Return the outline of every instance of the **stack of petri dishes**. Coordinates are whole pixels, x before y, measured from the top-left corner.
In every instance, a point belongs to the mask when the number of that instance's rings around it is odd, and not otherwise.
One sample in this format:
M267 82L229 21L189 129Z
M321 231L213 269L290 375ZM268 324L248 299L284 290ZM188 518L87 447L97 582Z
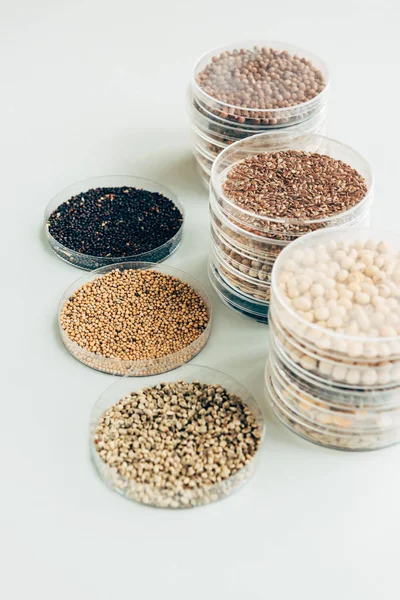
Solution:
M225 148L238 141L259 133L268 133L273 144L277 134L284 134L288 136L315 133L326 134L329 75L327 67L318 57L309 52L298 47L278 42L263 42L241 42L218 47L204 54L195 65L187 97L187 105L192 133L192 146L198 172L205 185L209 184L212 165L215 159ZM270 108L260 108L256 97L251 98L259 87L259 79L250 81L249 107L230 104L226 99L226 89L232 94L243 89L244 84L234 65L228 73L228 81L221 83L221 94L210 95L210 91L202 77L204 70L214 64L216 69L220 68L218 60L222 58L241 56L240 68L260 64L260 57L265 49L273 49L277 56L293 58L292 71L287 74L288 79L282 79L276 84L282 94L292 92L293 78L301 88L307 80L311 66L318 71L323 89L309 100L297 103L295 99L284 103L290 106L276 107L276 100L272 99ZM269 97L265 87L269 84L264 82L263 92ZM268 100L264 100L263 105L268 104ZM269 71L267 66L264 72Z
M270 402L277 417L292 431L305 439L324 446L347 450L370 450L390 445L400 440L400 237L367 226L367 228L339 228L311 233L298 240L284 251L276 261L272 275L270 316L271 336L265 376ZM309 267L304 267L304 256ZM298 310L299 306L308 310Z
M269 134L259 134L234 144L222 152L214 162L210 186L211 254L209 269L209 278L220 299L231 308L264 323L268 323L268 314L271 291L271 276L275 260L286 246L301 236L314 230L340 226L362 226L368 224L370 207L373 197L373 177L368 163L350 147L323 136L313 134L294 137L290 139L284 134L276 135L273 145ZM240 161L255 155L286 150L297 150L323 154L347 163L355 169L364 177L368 192L359 203L347 211L334 215L311 220L277 218L256 214L240 207L223 192L223 184L230 169Z

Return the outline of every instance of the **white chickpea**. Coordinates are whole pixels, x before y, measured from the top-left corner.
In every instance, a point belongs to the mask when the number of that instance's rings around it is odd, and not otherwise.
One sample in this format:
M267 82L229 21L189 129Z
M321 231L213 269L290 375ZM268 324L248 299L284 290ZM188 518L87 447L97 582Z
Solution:
M318 283L314 283L311 287L310 289L310 293L313 298L315 298L323 296L325 291L323 285L322 285Z
M371 298L369 294L361 291L356 293L354 298L357 303L363 306L364 306L370 303Z
M390 370L386 368L387 369L381 369L377 370L377 379L379 384L382 385L386 385L391 382L390 381L391 377L390 372Z
M303 262L304 254L303 250L299 249L296 249L292 254L292 258L296 263L300 264Z
M327 323L328 323L328 327L334 329L338 329L342 327L343 325L343 320L338 316L333 315L329 317Z
M349 272L347 269L343 269L343 268L337 273L336 278L336 280L340 282L342 282L346 281L349 276Z
M279 275L278 282L281 284L286 284L290 282L292 280L293 276L294 275L287 273L289 272L283 272Z
M348 345L347 340L339 337L335 339L334 340L332 344L332 349L336 352L343 354L347 354Z
M343 366L335 366L332 372L332 378L336 381L345 381L346 379L347 373L347 369Z
M385 343L380 343L377 345L378 355L381 357L386 358L390 357L390 345Z
M330 254L334 254L337 248L337 244L335 240L331 240L328 242L327 249Z
M317 365L317 361L314 358L304 354L300 361L300 364L303 369L310 371L316 370Z
M366 369L362 374L362 380L363 384L370 386L371 385L375 385L377 381L377 374L375 369Z
M328 300L337 300L339 296L339 295L335 288L334 290L333 288L327 290L325 295Z
M303 265L308 266L312 266L315 264L316 260L315 252L310 248L306 248L304 251L303 261Z
M363 354L366 358L370 358L372 359L377 357L378 355L377 345L375 343L371 342L365 342L363 345Z
M283 269L290 272L295 272L298 267L298 266L294 260L290 259L286 260L283 266Z
M321 307L325 306L325 299L322 297L318 297L313 300L313 309L315 310Z
M378 289L372 284L368 283L365 283L361 284L361 290L366 293L372 298L374 296L378 295Z
M345 334L351 336L356 336L358 335L360 331L359 324L354 320L347 325L347 326L344 331Z
M375 251L377 247L377 243L376 241L372 239L368 239L365 244L365 248L372 251Z
M322 375L326 376L330 376L332 372L333 368L333 364L329 362L322 360L321 359L318 366L318 370Z
M304 295L296 298L293 302L293 306L300 311L308 311L312 308L312 304L311 297L308 295Z
M386 306L393 311L396 311L399 307L399 303L397 299L392 297L386 300Z
M347 270L349 271L353 266L355 263L354 259L353 258L349 256L346 256L340 261L340 265L342 269Z
M309 290L313 283L313 281L310 277L306 276L301 276L298 281L298 286L301 293L305 293Z
M377 244L376 248L377 252L381 253L382 254L388 254L390 250L388 243L385 241L381 241Z
M325 321L329 319L330 313L328 307L325 306L321 306L315 310L315 317L317 321Z
M396 336L396 332L395 328L389 325L382 325L380 329L380 333L382 337L394 337Z
M336 262L340 264L342 260L346 258L346 253L343 251L345 250L339 249L341 250L337 250L333 255L333 257Z
M354 248L358 250L359 251L363 250L365 247L365 243L363 240L357 239L353 244Z
M363 352L363 345L361 342L355 341L350 341L348 345L348 353L350 357L354 357L354 358L362 356Z
M346 378L346 382L350 385L355 385L359 384L361 378L360 371L354 368L350 368L347 373Z
M354 282L350 282L347 287L348 287L348 290L353 292L353 295L361 291L361 285L358 283Z
M355 262L350 269L352 273L355 273L365 271L366 267L365 263L360 261L356 262Z
M288 288L288 295L292 300L298 298L300 295L300 293L298 289L294 285L290 285Z
M359 259L368 267L373 265L374 259L374 253L368 250L363 250L359 252Z
M327 336L322 336L316 343L316 345L319 349L324 350L329 350L331 346L331 341L329 337Z
M345 308L345 312L348 311L350 311L353 305L353 303L347 298L343 297L339 299L338 302L339 305L344 307Z

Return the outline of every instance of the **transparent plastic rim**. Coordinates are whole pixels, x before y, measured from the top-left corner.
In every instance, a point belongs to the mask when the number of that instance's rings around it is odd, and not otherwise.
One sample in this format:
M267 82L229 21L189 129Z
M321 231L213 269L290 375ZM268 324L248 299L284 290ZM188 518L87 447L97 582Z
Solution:
M310 343L307 339L296 336L293 332L286 329L279 317L279 310L277 312L274 301L271 311L272 322L277 334L275 337L282 337L288 340L292 347L300 352L325 363L328 363L334 366L342 365L349 369L353 369L361 370L368 368L380 369L384 370L384 367L379 367L380 363L385 362L392 364L399 362L400 358L399 354L394 353L388 356L383 357L378 355L372 358L364 356L350 357L346 354L334 351L330 352ZM356 364L351 364L343 359L346 358L350 361Z
M316 55L302 48L292 45L277 41L253 41L249 40L230 44L221 45L206 52L197 60L192 71L192 85L196 95L206 101L214 103L218 105L222 108L226 108L241 110L245 110L262 114L269 113L283 115L294 110L306 109L318 103L323 97L327 95L330 85L330 77L328 69L324 62ZM228 48L236 45L238 49L250 46L263 46L278 50L286 51L293 54L306 58L312 62L314 66L321 64L320 69L323 73L325 81L325 87L318 95L308 101L284 108L266 109L260 109L228 104L209 95L197 84L196 77L199 70L199 66L208 56L212 57L220 54Z
M168 374L170 382L179 380L188 381L194 381L199 378L199 372L204 371L215 376L215 384L220 383L228 392L230 391L226 383L222 384L218 379L228 380L231 385L235 389L234 394L240 397L243 403L247 405L255 417L260 430L260 441L259 446L256 452L249 462L233 475L222 482L200 488L200 490L211 494L217 493L221 490L221 498L230 494L224 493L224 488L229 481L239 478L242 473L252 465L254 466L259 456L266 434L266 427L264 415L260 404L244 385L231 376L219 370L194 363L183 365L174 371L170 371ZM100 457L97 451L93 440L97 424L108 408L114 404L105 403L109 406L104 410L99 408L103 399L105 400L113 389L119 382L114 382L107 388L96 402L91 412L89 429L90 449L92 454L92 458L97 469L101 465L111 471L113 467L109 467ZM126 483L137 484L137 492L153 492L160 493L160 489L148 484L143 484L135 482L135 480L119 475L120 480ZM134 392L143 389L144 385L137 385L136 390L131 390ZM135 384L135 380L129 376L133 388ZM163 374L152 376L150 374L148 378L162 376ZM115 404L122 398L115 398ZM177 371L176 379L172 378Z
M235 305L238 309L242 310L244 304L249 308L245 309L253 313L257 316L264 316L269 309L269 302L264 302L233 287L221 274L217 265L216 266L210 258L208 272L209 278L213 287L219 295L223 292L219 289L217 290L215 286L215 280L220 287L232 296L237 299L237 302L229 297L229 302ZM256 312L258 308L261 312Z
M335 332L318 326L314 323L310 323L297 314L293 309L285 304L280 293L277 278L277 274L280 268L280 263L286 260L288 253L293 252L297 245L304 243L311 236L315 239L331 235L337 233L342 233L351 232L355 240L360 231L365 233L376 230L372 227L346 227L340 226L327 229L318 230L304 235L300 238L294 241L280 253L273 267L271 278L272 293L276 295L278 301L287 313L294 319L303 325L321 333L325 334L335 339L344 338L354 341L372 342L379 343L386 343L398 340L400 336L382 337L376 337L354 336ZM391 235L398 235L391 232L381 230L380 235L388 234Z
M273 265L275 261L270 259L265 258L262 254L257 254L255 251L253 255L250 254L248 249L243 249L233 244L233 240L227 239L223 232L221 232L220 228L213 218L211 218L210 221L213 243L219 247L224 246L229 250L239 255L243 258L252 261L258 261L272 269ZM226 256L226 253L223 249L222 251ZM236 258L234 262L238 262Z
M310 225L322 223L329 223L343 216L351 215L369 202L374 190L374 176L368 162L365 158L351 147L329 137L315 134L306 134L308 140L317 140L330 143L347 150L364 163L369 175L368 180L366 178L367 192L360 202L348 210L323 218L316 219L284 218L269 217L264 215L258 215L255 213L241 208L225 195L222 188L222 182L225 180L227 172L231 170L234 165L232 165L223 171L218 178L217 171L219 165L225 158L228 153L238 147L239 144L245 144L248 140L248 138L238 141L226 148L216 157L211 170L211 187L222 201L231 207L234 211L261 222L276 223L287 225ZM250 137L253 143L256 140L268 139L269 134L261 133ZM290 142L296 140L296 138L288 138L287 143L283 146L289 148ZM260 153L267 154L278 151L278 149L270 150L266 149L265 151Z
M348 396L360 395L366 400L368 400L367 395L378 395L397 390L399 386L395 383L386 385L376 384L369 386L361 383L353 386L344 382L331 379L324 379L313 372L305 369L291 359L285 351L281 342L277 342L275 337L270 340L270 352L274 355L276 360L282 364L285 370L289 373L291 377L295 377L306 385L311 386L317 389L333 396L337 395L342 398ZM374 402L376 405L376 397Z
M62 250L75 258L79 261L90 260L101 260L108 264L133 261L147 262L146 258L157 252L161 251L182 234L185 218L184 206L177 196L166 186L148 178L138 177L130 175L106 175L80 180L68 186L56 194L47 205L44 216L45 228L47 236ZM56 209L49 207L56 202L58 198L67 194L69 190L81 185L88 185L87 192L94 187L89 184L99 180L105 181L111 178L114 178L123 180L142 181L144 186L150 184L164 189L168 196L164 195L176 205L182 216L182 224L178 231L168 240L161 245L141 254L127 256L105 257L80 253L64 245L51 235L49 228L49 219L51 215ZM58 206L67 201L64 199ZM128 187L122 185L113 187ZM138 189L136 185L129 186L134 187ZM140 189L146 189L146 186Z
M66 337L71 347L78 353L86 359L102 360L103 364L109 365L110 372L116 369L123 364L127 370L131 369L136 371L141 369L145 370L151 364L154 369L158 365L163 366L165 361L178 362L183 353L196 349L200 338L208 339L211 329L213 317L213 312L211 300L201 284L190 275L185 272L163 264L157 263L135 262L123 262L105 266L92 271L86 276L81 277L71 284L64 293L59 303L58 310L58 323L61 335ZM66 302L72 294L86 283L117 269L120 270L154 270L169 274L186 283L192 287L194 285L201 290L201 296L207 307L209 318L207 326L197 339L177 352L157 358L136 361L132 360L126 360L115 358L107 358L102 355L87 351L76 343L72 341L61 327L60 318ZM197 351L192 358L199 352Z
M315 114L309 114L298 121L293 123L282 123L273 126L269 125L255 124L247 123L243 124L236 121L224 118L213 112L203 104L200 104L192 90L189 86L187 97L187 110L192 126L202 131L203 127L205 132L210 131L210 124L213 134L223 139L230 139L234 141L243 138L248 137L254 134L263 132L271 134L296 132L301 133L307 133L310 129L307 128L321 127L326 121L327 117L327 103L323 104ZM252 112L257 112L257 109L252 109ZM296 109L295 105L292 109Z
M269 291L271 288L270 282L260 280L245 274L240 271L233 265L224 257L216 244L213 244L211 250L211 254L214 260L227 270L234 276L244 282L242 283L247 283L250 285L258 286L262 287L264 291Z
M399 426L393 426L386 429L368 429L356 430L346 434L342 429L318 424L312 421L306 420L304 416L297 414L281 397L275 387L268 369L265 374L265 383L270 402L275 413L275 407L284 414L286 418L292 421L306 430L313 431L322 436L335 437L340 439L353 440L362 439L369 436L384 435L399 432ZM371 450L375 448L371 446ZM299 435L297 431L294 432Z
M267 366L274 375L281 387L286 388L292 386L293 390L287 390L292 396L302 401L301 394L309 396L313 402L322 404L326 409L332 407L336 410L346 412L352 412L363 411L376 414L388 412L397 412L400 408L400 403L395 401L390 402L385 395L390 394L397 389L396 385L391 388L365 390L348 390L336 391L336 399L334 394L330 397L316 395L317 391L321 392L330 391L329 386L319 386L314 383L314 390L304 389L299 384L299 378L296 378L296 374L286 367L289 372L285 371L277 358L278 356L275 346L267 359ZM372 402L367 400L366 395L371 396L375 396ZM376 397L382 396L382 401L378 405ZM305 386L311 386L308 382L304 381ZM357 402L362 403L362 407L357 406ZM344 403L342 399L346 399Z

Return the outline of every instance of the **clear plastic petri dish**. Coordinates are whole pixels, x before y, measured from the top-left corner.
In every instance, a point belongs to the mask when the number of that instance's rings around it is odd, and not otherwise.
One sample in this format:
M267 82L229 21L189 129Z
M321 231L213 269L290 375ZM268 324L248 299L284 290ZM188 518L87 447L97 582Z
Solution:
M92 272L74 282L64 293L59 304L58 313L59 328L62 341L69 352L78 360L93 369L114 375L145 376L167 372L180 366L194 358L202 349L208 340L210 334L212 321L212 304L207 294L199 282L183 271L161 264L137 262L124 262L103 267ZM66 303L74 292L86 284L114 270L150 270L165 274L170 275L188 284L202 299L207 307L209 318L208 324L200 336L187 346L176 352L162 357L143 360L124 360L117 358L108 358L98 353L91 352L80 346L68 336L61 326L60 318Z
M355 228L339 228L314 232L297 240L283 251L276 262L272 274L272 298L282 325L294 338L309 348L315 348L317 353L322 350L324 356L345 361L350 357L356 362L368 364L398 362L400 358L400 335L395 328L399 328L400 286L396 278L400 278L400 262L398 255L400 248L400 236L375 227ZM299 251L304 253L321 252L333 244L338 251L343 250L343 257L347 258L346 248L350 249L350 244L357 244L360 259L349 269L355 269L356 277L362 277L362 273L371 267L377 267L371 271L378 278L372 288L371 294L364 297L355 296L364 303L358 305L358 299L355 307L356 313L354 319L358 328L358 333L347 333L341 328L332 328L308 321L291 306L287 302L280 287L283 273L292 258L297 257ZM366 333L364 320L367 316L369 323L378 323L378 336ZM395 275L388 273L386 279L380 278L385 270L384 263L391 264ZM376 248L382 243L382 259L369 248ZM376 293L381 298L381 293L387 295L388 301L382 295L382 301L372 300ZM382 263L383 272L376 266L375 261ZM347 310L343 318L350 319L350 314ZM296 275L301 276L302 271L297 270ZM385 334L386 328L393 334ZM361 261L372 261L371 265ZM317 275L319 269L314 269ZM391 325L392 321L398 324Z
M45 212L45 227L47 238L51 248L58 257L74 266L86 270L94 270L115 263L138 261L155 263L163 261L174 253L178 248L182 240L184 220L184 209L183 205L176 195L164 185L144 178L127 175L113 175L109 176L102 176L83 180L70 185L55 196L48 205ZM161 245L140 254L125 256L92 256L78 252L65 246L52 236L49 229L49 219L59 206L75 196L93 189L108 187L130 187L160 194L172 201L182 215L182 222L178 231L168 240Z
M93 463L101 479L109 488L130 500L156 507L165 508L189 508L211 503L224 498L241 488L252 476L256 469L259 458L259 453L265 433L265 423L260 405L244 386L229 375L211 368L194 364L182 366L172 372L144 377L138 379L127 377L119 379L108 388L97 401L92 411L90 419L90 437L89 441ZM259 427L260 443L258 450L250 460L240 469L228 478L212 485L187 488L181 485L168 489L138 482L134 479L121 475L117 468L109 465L100 456L95 445L95 432L98 423L106 411L124 397L148 387L153 387L162 383L175 382L179 380L189 382L198 381L205 384L220 385L230 393L238 396L253 414Z
M372 172L366 160L354 150L348 146L324 136L312 134L302 135L288 138L284 135L277 134L274 145L267 134L258 134L231 145L219 154L212 166L210 192L223 213L233 222L240 227L261 235L266 235L271 238L288 243L307 233L320 229L347 225L361 218L369 210L373 197L374 182ZM292 150L310 152L325 155L348 164L364 177L367 188L367 192L363 199L350 209L330 216L313 219L289 218L284 217L279 218L256 214L239 206L223 192L223 185L229 171L239 162L252 156L286 150Z
M216 202L210 185L210 192L209 207L211 219L222 239L224 239L234 248L253 255L257 258L273 263L278 255L286 246L288 241L277 240L270 238L267 233L263 235L248 228L243 228L223 213L220 206Z
M268 324L268 319L269 305L267 302L258 300L251 296L240 291L231 285L223 276L211 261L208 268L209 280L214 290L217 294L219 298L226 306L242 315L253 319L261 323Z
M346 427L341 426L333 427L323 423L318 424L297 414L284 400L275 386L269 370L268 364L265 376L266 388L271 407L279 420L294 433L306 440L325 447L342 450L365 451L378 449L400 442L400 428L392 425L390 420L380 422L382 427L374 428L362 428L357 431L346 431Z
M320 382L327 382L331 385L342 385L352 389L370 389L390 387L400 384L400 360L385 360L377 358L373 360L358 360L349 356L345 356L340 359L335 357L326 356L315 348L308 348L301 344L282 328L276 314L276 308L273 303L270 310L270 322L276 344L282 353L300 369L309 376Z
M362 409L370 406L379 407L383 407L384 410L399 406L398 389L398 384L381 386L378 384L374 386L365 386L361 383L359 387L349 386L345 383L333 380L329 381L316 377L306 369L303 368L282 350L282 346L277 341L276 337L271 335L269 347L277 367L282 375L291 382L296 382L301 389L315 397L332 404L339 405L353 406ZM270 324L272 320L272 316L270 314Z
M272 41L258 41L239 42L218 47L204 54L197 62L194 68L190 88L197 106L202 108L212 118L219 122L229 124L236 124L240 127L244 126L255 129L279 127L296 124L306 120L326 106L329 87L329 74L326 65L315 55L301 48L280 42ZM265 108L233 105L208 94L201 84L199 75L206 67L214 62L217 57L224 53L246 51L249 59L257 60L261 48L269 48L281 53L285 52L292 56L296 56L304 60L310 61L313 66L320 71L324 84L323 89L311 99L288 107L276 108ZM301 66L297 76L301 76Z
M193 98L193 94L188 94L188 112L192 128L198 135L208 140L214 141L226 147L232 143L246 138L256 134L264 132L270 134L273 141L275 134L285 134L286 136L313 133L322 135L326 134L327 119L327 108L323 107L319 112L299 123L289 126L284 126L277 128L267 128L233 124L222 120L216 119L214 115L198 104Z
M209 188L210 178L210 173L203 169L202 165L197 161L195 161L195 169L203 185L208 192Z
M223 277L234 287L236 287L243 293L259 300L269 302L270 296L270 285L269 281L262 281L259 279L253 278L238 270L225 260L216 246L212 246L211 251L211 260L218 269Z
M217 228L211 220L211 237L213 246L216 252L221 259L237 271L245 276L251 278L248 280L257 283L258 281L266 284L270 282L273 262L265 260L261 257L255 256L234 247L225 239L219 235Z

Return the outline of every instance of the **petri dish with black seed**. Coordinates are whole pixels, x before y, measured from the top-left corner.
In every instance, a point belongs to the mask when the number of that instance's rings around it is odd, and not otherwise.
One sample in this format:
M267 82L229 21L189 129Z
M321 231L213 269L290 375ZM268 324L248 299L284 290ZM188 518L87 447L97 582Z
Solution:
M45 227L48 241L55 254L64 261L84 270L92 270L116 263L137 261L157 263L164 260L176 251L182 239L184 216L183 205L174 193L162 184L143 178L132 176L117 175L96 177L78 182L64 189L51 200L45 212Z

